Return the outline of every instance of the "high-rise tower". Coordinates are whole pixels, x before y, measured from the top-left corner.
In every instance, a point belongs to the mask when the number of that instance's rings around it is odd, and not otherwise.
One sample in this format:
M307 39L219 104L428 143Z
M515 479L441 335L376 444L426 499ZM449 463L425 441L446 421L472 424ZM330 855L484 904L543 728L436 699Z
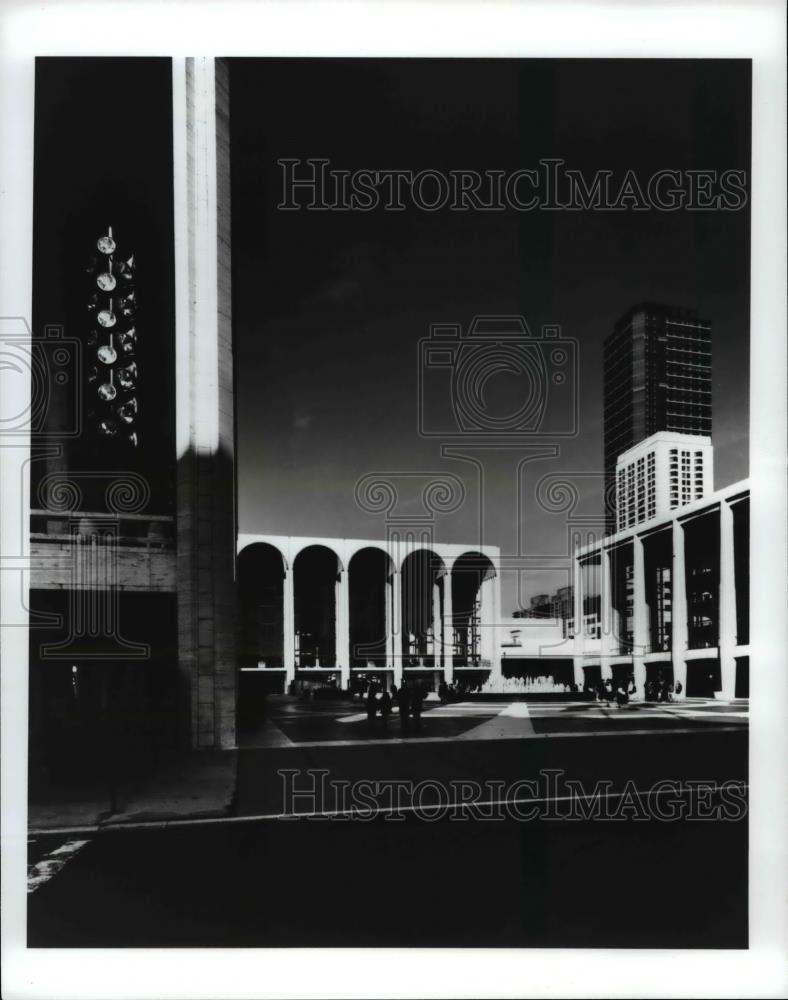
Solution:
M649 303L632 307L619 319L604 344L604 452L608 531L615 530L615 474L617 458L631 447L658 432L669 432L710 436L712 421L711 348L711 323L701 319L695 311Z

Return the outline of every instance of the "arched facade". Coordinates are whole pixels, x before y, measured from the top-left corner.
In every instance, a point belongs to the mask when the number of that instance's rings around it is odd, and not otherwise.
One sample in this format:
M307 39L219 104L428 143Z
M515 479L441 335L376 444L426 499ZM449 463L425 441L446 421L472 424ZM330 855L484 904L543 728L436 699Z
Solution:
M285 690L298 681L321 680L345 689L352 686L353 676L374 674L387 684L417 677L430 686L454 680L455 671L472 670L493 682L500 676L500 657L494 629L500 618L499 550L494 547L471 549L461 545L425 544L421 541L306 538L287 536L240 535L238 547L239 606L249 624L244 632L242 670L280 670ZM260 619L269 623L269 631L255 627L254 608L261 607L261 594L266 596L265 608L279 609L279 573L281 573L282 661L270 653L273 614L270 610ZM263 582L254 578L257 572L267 576ZM256 656L255 636L261 644Z

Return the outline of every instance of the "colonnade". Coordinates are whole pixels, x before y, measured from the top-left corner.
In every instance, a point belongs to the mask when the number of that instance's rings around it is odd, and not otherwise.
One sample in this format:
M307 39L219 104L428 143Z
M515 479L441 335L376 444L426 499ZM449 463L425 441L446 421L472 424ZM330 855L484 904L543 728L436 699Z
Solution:
M719 661L719 696L726 699L735 697L737 685L737 658L749 658L748 627L738 619L745 614L737 604L736 537L733 514L737 504L749 502L749 492L734 487L674 512L671 517L655 519L577 550L574 562L574 643L575 683L584 686L583 668L599 666L602 680L612 679L615 665L629 665L638 694L644 693L648 665L663 664L672 671L674 690L687 694L688 663L698 660ZM709 607L711 633L717 638L711 643L697 641L689 625L693 610L688 582L693 570L688 564L688 533L695 531L701 518L717 518L718 528L703 553L705 564L714 569ZM661 543L670 554L664 558L670 569L670 589L655 599L665 601L670 619L669 640L656 645L652 630L652 615L649 603L646 548L652 542ZM585 578L590 567L596 569L599 583L601 639L590 639L582 624L587 587ZM624 608L620 596L628 591L621 578L631 565L631 581ZM624 617L628 615L632 630L625 638Z
M405 677L423 675L426 680L452 682L463 669L488 671L492 677L501 674L494 623L500 620L500 579L496 568L498 551L491 547L475 550L453 545L410 546L394 543L341 539L300 539L287 536L240 536L239 560L253 558L254 545L270 546L282 556L282 666L285 688L297 678L332 674L342 688L350 687L352 671L383 674L399 686ZM306 657L297 642L299 616L297 578L311 571L304 558L318 548L328 550L336 559L332 600L321 612L327 621L333 620L333 649L328 648L324 634L318 656ZM352 621L352 598L365 581L350 581L355 572L353 560L357 554L379 552L381 577L366 581L376 595L382 590L381 602L374 612L382 632L373 652L364 657L371 644L357 641ZM259 666L270 669L270 664L260 661ZM423 560L417 567L410 560Z

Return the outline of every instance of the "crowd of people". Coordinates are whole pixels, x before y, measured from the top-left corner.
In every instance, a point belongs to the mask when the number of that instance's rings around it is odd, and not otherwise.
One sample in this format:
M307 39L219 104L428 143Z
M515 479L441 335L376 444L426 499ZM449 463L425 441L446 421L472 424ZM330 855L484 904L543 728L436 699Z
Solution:
M610 678L598 680L593 688L596 701L609 704L614 700L619 708L629 702L631 696L637 693L634 678L631 676L624 681L615 682ZM680 695L683 689L680 681L676 686L660 671L656 677L646 681L644 689L644 701L668 703L674 701L674 695Z
M402 733L406 734L412 729L417 731L421 729L422 708L426 693L422 684L418 682L403 682L400 687L393 683L388 690L377 682L370 681L364 697L368 721L370 728L376 727L378 715L385 729L396 705Z
M635 687L634 682L631 678L626 682L619 682L616 686L611 678L605 680L599 679L594 687L594 694L596 702L603 702L609 705L614 699L619 709L628 703L631 695L635 693Z
M421 727L422 705L428 693L423 681L404 681L399 688L393 682L388 690L379 680L363 680L353 688L352 696L363 698L370 725L375 725L378 718L386 725L391 715L397 712L403 732ZM614 700L618 707L624 707L636 693L634 678L631 674L626 678L588 680L583 692L593 694L596 701L611 704ZM496 690L496 694L540 693L546 691L578 692L578 686L570 681L558 683L552 678L516 678L503 678L503 691ZM643 694L646 702L671 702L683 692L681 682L674 687L673 681L660 670L657 675L646 681ZM437 693L441 704L455 702L477 693L484 692L485 684L463 680L442 681L438 683ZM335 684L312 691L305 689L301 691L300 698L335 697L341 693Z
M674 688L674 684L664 676L664 674L660 671L655 679L647 680L645 686L645 700L649 701L666 702L672 702L674 699L674 694L679 696L682 692L682 686L680 682Z

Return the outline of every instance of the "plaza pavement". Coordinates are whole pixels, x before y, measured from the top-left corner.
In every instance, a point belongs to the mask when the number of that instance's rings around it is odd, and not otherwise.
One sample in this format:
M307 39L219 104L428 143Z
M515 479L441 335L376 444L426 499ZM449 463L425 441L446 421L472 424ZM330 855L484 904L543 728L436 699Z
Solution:
M296 723L270 722L295 734L358 731L359 737L325 746L318 740L239 750L232 815L157 822L103 824L91 833L31 834L29 846L28 942L30 947L107 946L508 946L716 948L747 947L747 822L692 822L559 821L548 812L524 823L510 814L491 822L455 809L433 823L410 811L352 817L338 789L360 780L385 787L400 781L445 788L447 782L474 783L499 805L529 804L530 793L520 787L549 773L562 775L590 792L604 781L606 799L615 806L633 783L644 802L666 781L681 785L683 802L690 786L737 782L746 794L748 733L742 707L698 704L629 711L633 722L650 711L662 722L645 737L624 725L625 711L597 706L519 706L510 715L506 703L475 712L472 723L435 707L424 714L425 735L457 723L465 735L489 725L546 727L554 737L460 739L426 735L401 742L363 736L366 719L353 721L346 705L293 708ZM561 719L575 727L585 721L601 739L573 728L562 734L555 727ZM285 794L286 780L302 795L296 806ZM539 800L560 811L560 791ZM429 805L429 789L418 800L422 810Z
M403 732L396 709L386 722L378 715L371 724L361 701L311 702L282 696L269 698L266 716L258 724L239 734L239 748L262 748L356 746L386 743L544 738L581 735L612 736L623 733L646 735L710 726L739 728L747 725L748 705L743 701L725 702L703 699L692 699L662 704L633 701L619 708L615 703L580 700L470 699L451 703L425 702L420 727L410 724L407 733Z
M696 699L661 705L634 701L624 707L586 700L468 700L444 704L426 701L419 728L412 724L404 735L395 709L387 723L378 716L371 725L361 702L347 700L313 702L282 696L269 698L266 717L238 735L238 750L169 755L150 773L119 784L112 792L101 782L81 786L38 789L28 805L28 827L33 834L51 831L90 833L102 828L140 823L164 823L226 817L245 809L245 797L238 794L238 775L243 775L242 786L268 787L271 774L291 761L294 766L319 767L322 752L354 748L353 772L365 777L376 774L381 759L375 749L413 746L415 752L406 756L414 776L427 759L425 752L430 745L436 753L441 745L456 747L455 760L464 745L504 741L663 736L702 733L747 732L747 703ZM270 796L265 794L263 811L270 811ZM261 798L254 793L249 800L256 803Z

